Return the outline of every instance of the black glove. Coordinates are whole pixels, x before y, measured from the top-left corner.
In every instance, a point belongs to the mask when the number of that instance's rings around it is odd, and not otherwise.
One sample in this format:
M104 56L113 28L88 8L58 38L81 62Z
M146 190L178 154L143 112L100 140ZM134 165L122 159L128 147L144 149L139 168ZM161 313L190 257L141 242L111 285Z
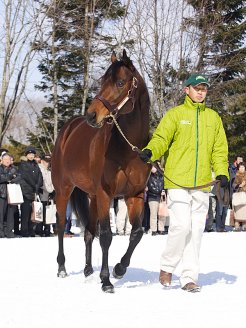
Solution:
M220 175L216 177L216 180L220 180L221 183L220 184L221 188L225 188L228 187L228 182L229 184L228 178L224 175Z
M152 151L149 149L144 149L139 155L141 160L146 163L149 161L152 156Z

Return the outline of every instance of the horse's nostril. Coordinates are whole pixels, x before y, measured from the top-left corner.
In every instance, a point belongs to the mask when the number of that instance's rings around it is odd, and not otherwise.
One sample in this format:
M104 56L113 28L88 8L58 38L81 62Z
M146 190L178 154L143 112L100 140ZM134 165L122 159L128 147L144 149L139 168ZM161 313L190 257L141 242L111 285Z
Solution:
M87 117L86 118L88 123L95 123L96 121L96 112L90 112L92 113L87 113Z

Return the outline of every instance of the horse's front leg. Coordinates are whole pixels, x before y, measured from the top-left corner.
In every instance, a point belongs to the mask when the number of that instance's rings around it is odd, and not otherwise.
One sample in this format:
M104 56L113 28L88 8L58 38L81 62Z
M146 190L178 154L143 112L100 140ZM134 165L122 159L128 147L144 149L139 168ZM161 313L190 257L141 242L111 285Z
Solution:
M118 279L122 278L126 272L127 268L130 264L130 260L133 253L136 247L140 241L143 235L142 222L143 213L144 207L144 200L142 194L137 197L132 198L128 198L126 201L128 209L128 213L130 222L132 226L132 228L129 240L129 244L126 252L122 258L121 259L120 263L116 264L116 265L113 270L113 276Z
M108 251L112 241L112 234L110 226L110 222L109 215L106 219L101 222L100 223L100 234L99 238L102 251L102 265L100 275L101 280L102 284L102 291L110 293L114 293L114 288L109 279L108 255Z

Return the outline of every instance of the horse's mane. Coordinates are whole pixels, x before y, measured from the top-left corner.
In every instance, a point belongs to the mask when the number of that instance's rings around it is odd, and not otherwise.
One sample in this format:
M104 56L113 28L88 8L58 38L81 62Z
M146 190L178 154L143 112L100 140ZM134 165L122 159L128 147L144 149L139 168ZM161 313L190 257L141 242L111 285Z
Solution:
M102 82L110 76L112 77L112 81L115 82L116 82L117 77L117 73L120 68L120 67L124 66L128 68L132 71L136 70L131 60L128 57L120 60L117 60L110 65L110 66L102 77Z

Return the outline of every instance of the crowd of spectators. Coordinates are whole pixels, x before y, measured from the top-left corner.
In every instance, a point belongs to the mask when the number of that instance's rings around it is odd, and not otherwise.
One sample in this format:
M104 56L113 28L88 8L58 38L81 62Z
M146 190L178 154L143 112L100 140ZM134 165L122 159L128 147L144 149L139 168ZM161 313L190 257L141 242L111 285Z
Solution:
M51 178L51 170L50 166L51 158L51 154L46 154L38 155L34 147L29 146L21 157L19 162L14 163L14 159L7 149L1 150L0 179L0 238L27 237L43 236L48 237L56 234L56 224L51 225L45 223L45 208L54 198L54 189ZM241 231L246 231L246 206L233 207L232 202L232 194L239 191L246 191L246 166L242 156L236 156L235 160L229 167L230 182L228 186L230 193L230 206L223 206L219 200L214 187L210 192L209 207L205 229L205 232L213 232ZM161 197L165 192L162 175L153 166L145 191L145 205L142 225L144 232L153 236L167 234L168 232L168 217L161 217L158 213L158 207ZM129 235L131 231L131 227L124 198L117 198L113 200L110 210L110 219L113 235ZM17 183L21 185L24 203L18 205L8 204L7 183ZM31 221L32 203L38 194L43 204L43 222L39 223L35 223ZM71 230L72 224L72 214L70 204L68 204L67 211L67 221L65 229L65 236L74 236ZM230 227L226 222L228 215L228 210L233 218L230 222Z

